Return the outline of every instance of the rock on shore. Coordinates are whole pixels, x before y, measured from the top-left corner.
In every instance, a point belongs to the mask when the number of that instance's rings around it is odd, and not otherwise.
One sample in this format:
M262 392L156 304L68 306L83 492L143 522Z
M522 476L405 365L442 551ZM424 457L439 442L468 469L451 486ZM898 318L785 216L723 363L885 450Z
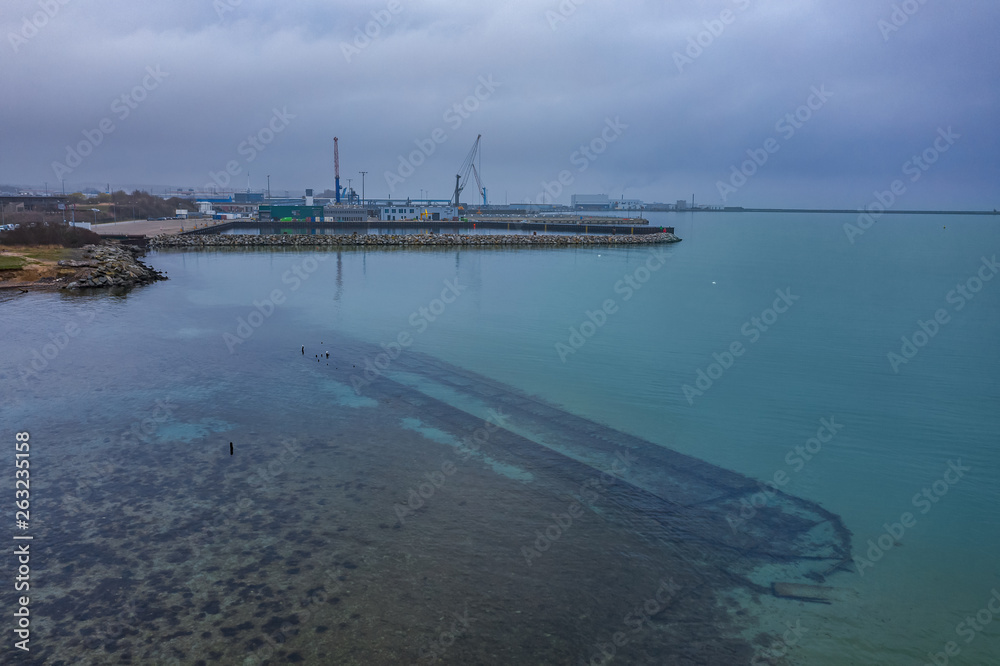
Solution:
M89 245L84 247L84 259L80 261L60 261L59 265L82 268L74 277L73 281L63 287L67 289L76 289L119 286L131 286L168 279L165 275L143 264L136 256L142 251L128 246L106 245Z
M471 247L494 246L565 246L618 245L640 245L678 242L682 240L670 233L627 235L534 235L518 234L496 235L418 234L355 234L321 235L295 235L289 234L269 235L219 234L187 235L161 235L150 239L150 247L233 247L256 246L466 246Z

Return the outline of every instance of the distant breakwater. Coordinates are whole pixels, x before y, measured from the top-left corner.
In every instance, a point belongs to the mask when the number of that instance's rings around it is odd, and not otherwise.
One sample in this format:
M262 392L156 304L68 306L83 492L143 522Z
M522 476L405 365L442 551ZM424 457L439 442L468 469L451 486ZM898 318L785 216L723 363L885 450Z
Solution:
M511 246L575 246L644 245L680 242L680 238L671 233L661 233L637 235L532 235L520 234L498 235L416 234L354 234L333 235L320 234L310 235L281 234L259 235L236 234L218 235L159 235L150 240L149 247L239 247L262 246L452 246L475 247Z

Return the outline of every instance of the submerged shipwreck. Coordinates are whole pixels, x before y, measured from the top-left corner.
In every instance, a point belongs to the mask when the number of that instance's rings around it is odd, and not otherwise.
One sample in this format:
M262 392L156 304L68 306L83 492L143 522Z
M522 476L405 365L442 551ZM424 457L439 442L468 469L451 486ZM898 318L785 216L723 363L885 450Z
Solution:
M646 534L676 552L680 560L700 563L706 571L753 592L829 604L831 588L820 585L851 562L851 534L839 517L814 503L786 493L775 487L570 413L499 382L420 353L407 350L391 361L391 367L373 381L365 380L364 394L407 403L421 420L452 431L456 426L471 432L481 425L487 407L496 406L505 416L504 427L483 444L483 452L496 458L521 460L526 468L552 469L572 483L583 484L597 475L613 472L624 451L629 461L626 472L603 490L623 521L636 516L654 519L660 531ZM384 351L373 345L367 355L373 358Z
M624 663L751 663L775 638L770 609L809 603L838 603L844 590L831 581L850 559L852 537L839 518L816 504L767 487L752 479L584 418L490 378L412 350L385 347L337 335L337 343L257 359L260 389L217 391L205 412L199 393L179 401L177 412L199 420L166 424L148 441L89 441L107 430L98 419L71 449L73 471L111 459L122 461L82 490L76 472L52 480L44 555L48 570L38 618L50 637L34 663L77 662L96 650L149 663L189 663L203 653L218 663L376 663L603 663L618 653ZM295 440L293 454L282 441L287 435Z

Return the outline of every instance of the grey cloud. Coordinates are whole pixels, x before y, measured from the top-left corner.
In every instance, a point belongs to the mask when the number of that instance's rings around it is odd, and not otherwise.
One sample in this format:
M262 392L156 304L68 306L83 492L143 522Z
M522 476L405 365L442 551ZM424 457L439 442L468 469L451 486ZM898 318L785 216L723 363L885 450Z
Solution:
M13 48L11 40L40 9L40 2L13 1L0 18L0 82L6 98L0 109L0 183L35 185L56 180L52 165L106 117L116 128L66 179L71 189L97 183L200 187L231 159L241 163L240 189L251 171L253 188L262 188L269 173L274 190L332 186L332 136L340 136L344 178L366 169L369 195L386 196L385 174L437 127L448 137L396 193L448 197L455 172L478 133L483 135L484 175L493 200L531 198L563 169L573 170L574 184L564 193L595 191L666 202L691 195L718 204L716 182L768 138L777 136L776 121L805 102L812 86L826 85L834 94L729 201L737 205L856 205L895 177L905 159L928 146L938 127L954 126L964 137L907 195L913 206L992 208L997 205L997 96L999 6L976 2L926 3L886 40L877 22L890 16L894 3L868 0L782 2L765 0L659 3L637 1L622 3L535 1L481 5L447 2L404 2L369 45L357 47L357 33L388 11L389 2L356 3L187 0L146 6L119 0L67 1L36 34ZM570 160L575 150L597 137L606 118L620 116L630 128L580 173ZM264 128L274 108L286 108L297 117L250 161L238 151L241 143ZM111 109L115 101L141 83L146 66L159 66L171 74L122 120ZM445 112L475 92L478 77L491 75L503 84L454 129ZM700 35L705 47L681 72L674 57ZM726 9L734 19L718 34L705 37ZM359 50L346 58L345 44ZM576 8L563 17L559 6Z

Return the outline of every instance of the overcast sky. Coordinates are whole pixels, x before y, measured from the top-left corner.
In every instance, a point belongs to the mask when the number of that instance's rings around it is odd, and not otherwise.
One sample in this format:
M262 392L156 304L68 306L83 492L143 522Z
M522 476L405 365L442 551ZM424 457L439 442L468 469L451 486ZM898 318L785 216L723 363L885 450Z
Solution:
M451 197L455 176L478 134L482 134L482 177L491 202L547 200L546 187L558 203L579 192L664 202L693 196L700 203L752 206L862 207L898 180L895 208L1000 208L1000 4L994 0L726 0L684 1L516 0L499 3L405 0L362 2L234 0L4 0L0 22L0 183L79 190L85 186L202 188L213 183L262 190L270 173L272 193L333 187L333 136L340 137L341 178L359 190L364 169L367 197ZM462 200L476 200L473 181Z

